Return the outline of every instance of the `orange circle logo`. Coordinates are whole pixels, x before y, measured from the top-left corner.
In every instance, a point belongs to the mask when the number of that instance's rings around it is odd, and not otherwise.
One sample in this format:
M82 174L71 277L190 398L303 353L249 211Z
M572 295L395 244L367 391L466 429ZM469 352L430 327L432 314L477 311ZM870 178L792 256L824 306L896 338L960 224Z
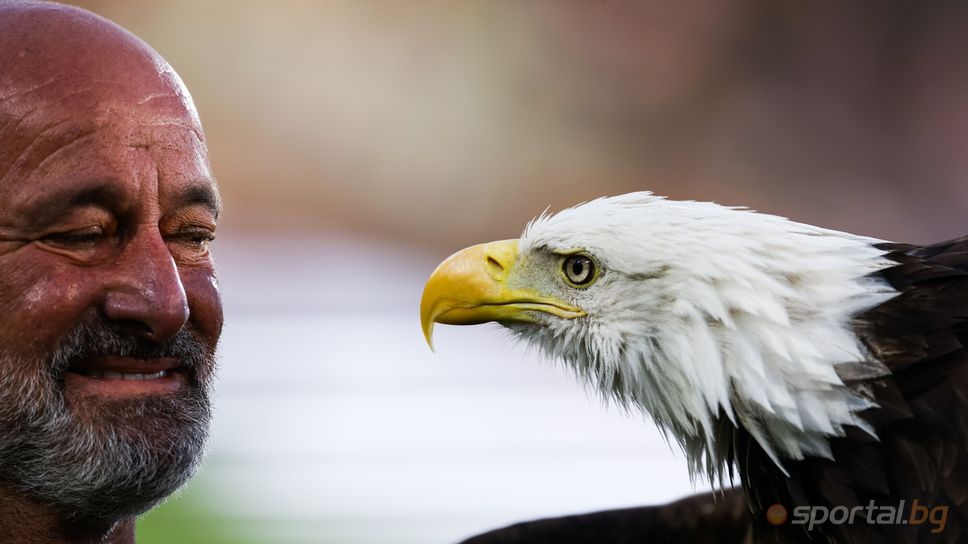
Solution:
M774 504L768 508L766 512L766 518L769 523L775 526L778 526L786 522L788 514L786 508L779 504Z

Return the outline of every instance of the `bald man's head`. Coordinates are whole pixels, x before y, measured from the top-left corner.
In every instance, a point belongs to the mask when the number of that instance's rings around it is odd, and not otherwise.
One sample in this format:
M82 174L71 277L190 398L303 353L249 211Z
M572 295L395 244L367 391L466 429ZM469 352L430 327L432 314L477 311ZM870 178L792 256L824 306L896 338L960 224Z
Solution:
M196 110L180 78L157 52L126 30L89 12L64 5L16 1L0 3L0 460L0 495L18 494L68 520L100 520L108 526L148 508L186 482L198 464L209 421L209 390L223 313L208 244L214 235L220 204Z
M17 105L24 105L23 93L51 100L61 100L64 88L85 94L76 102L96 106L96 100L105 99L127 105L146 99L170 101L173 113L181 110L196 128L200 127L190 95L179 77L165 59L140 39L111 21L76 7L57 4L14 0L0 3L0 95L4 106L11 97Z
M133 109L148 107L166 115L166 121L190 127L199 139L203 139L201 125L190 96L181 79L161 56L136 36L106 19L75 7L46 3L14 1L0 4L0 120L0 141L18 138L26 145L29 137L62 123L74 125L75 133L90 130L92 123L104 123ZM0 150L0 169L16 160L22 151L21 146L5 145Z

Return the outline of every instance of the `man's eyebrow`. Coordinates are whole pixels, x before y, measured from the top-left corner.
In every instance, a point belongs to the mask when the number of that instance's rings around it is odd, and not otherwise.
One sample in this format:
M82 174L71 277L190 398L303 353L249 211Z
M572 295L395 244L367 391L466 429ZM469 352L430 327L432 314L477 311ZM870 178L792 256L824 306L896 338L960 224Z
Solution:
M41 196L32 200L23 212L24 216L32 223L43 223L53 221L63 216L65 212L73 208L86 207L99 207L107 209L116 209L123 199L123 194L116 185L111 183L107 180L92 180L79 184L81 188L75 187L65 189L50 195Z
M213 188L213 184L209 182L201 182L192 185L183 190L176 196L175 201L176 208L187 207L199 205L209 209L216 220L221 212L221 202L219 197Z

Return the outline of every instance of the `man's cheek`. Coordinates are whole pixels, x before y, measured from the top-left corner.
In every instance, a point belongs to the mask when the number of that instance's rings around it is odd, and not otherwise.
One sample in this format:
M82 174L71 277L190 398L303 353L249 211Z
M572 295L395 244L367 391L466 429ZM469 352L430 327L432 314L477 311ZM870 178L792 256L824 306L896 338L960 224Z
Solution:
M190 314L190 320L196 329L213 348L217 342L222 330L223 318L223 309L217 280L212 269L181 269L180 273L189 304Z
M0 335L5 349L23 355L35 355L48 352L60 338L75 326L86 311L93 311L97 297L98 283L94 278L64 270L52 271L48 268L41 268L47 270L47 274L40 274L35 271L26 272L16 277L0 279L0 306L2 310L0 317Z

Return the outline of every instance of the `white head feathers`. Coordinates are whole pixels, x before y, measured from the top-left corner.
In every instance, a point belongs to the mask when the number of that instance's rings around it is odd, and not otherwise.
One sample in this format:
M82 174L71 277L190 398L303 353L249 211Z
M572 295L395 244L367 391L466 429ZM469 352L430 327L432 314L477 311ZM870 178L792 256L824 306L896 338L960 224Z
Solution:
M552 215L543 214L528 225L520 240L519 251L526 266L530 254L581 250L596 259L602 269L599 280L586 289L575 289L570 299L589 315L578 320L548 319L539 325L515 324L508 326L552 356L561 357L587 381L625 406L642 408L681 445L690 460L691 474L723 479L724 457L716 442L724 427L744 427L782 469L783 459L799 459L806 455L830 456L828 437L842 435L846 424L872 431L856 413L874 405L840 379L839 365L863 364L869 373L884 375L889 371L868 355L851 330L851 317L896 295L891 287L869 275L891 264L872 245L876 240L792 222L787 219L709 203L667 200L645 192L595 200Z

